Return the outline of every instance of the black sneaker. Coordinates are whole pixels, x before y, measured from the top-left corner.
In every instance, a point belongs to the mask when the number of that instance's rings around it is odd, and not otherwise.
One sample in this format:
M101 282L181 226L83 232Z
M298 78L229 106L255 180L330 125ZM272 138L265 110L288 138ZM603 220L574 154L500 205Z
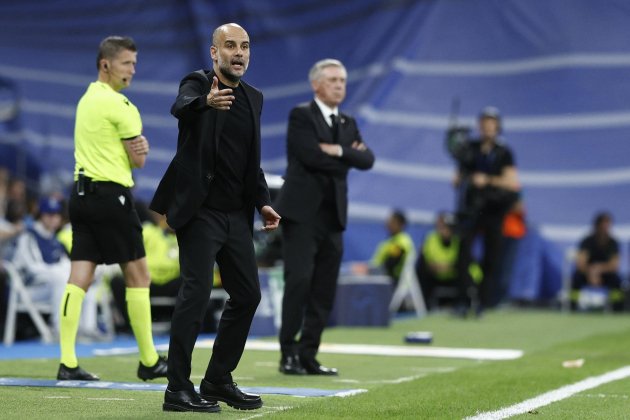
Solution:
M167 359L163 356L159 356L158 360L154 366L150 367L146 367L140 362L138 367L137 376L144 381L148 380L167 376Z
M101 379L99 377L88 372L84 370L78 366L74 368L70 368L61 363L57 375L57 380L68 380L91 381L98 381Z
M202 379L199 393L202 399L209 401L221 401L234 408L244 410L258 409L263 406L263 401L259 395L246 393L242 391L238 388L236 383L220 384L214 384L204 379Z

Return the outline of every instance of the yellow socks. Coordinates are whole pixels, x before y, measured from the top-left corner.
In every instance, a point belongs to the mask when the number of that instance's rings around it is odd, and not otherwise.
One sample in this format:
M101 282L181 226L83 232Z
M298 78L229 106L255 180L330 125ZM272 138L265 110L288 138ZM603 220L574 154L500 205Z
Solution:
M60 304L60 337L61 363L70 368L78 367L78 362L75 351L76 336L78 329L82 305L85 295L85 291L81 288L72 284L67 284L63 297Z
M132 288L126 287L126 294L127 310L132 329L138 345L141 363L147 367L154 366L158 360L158 354L153 343L149 288Z

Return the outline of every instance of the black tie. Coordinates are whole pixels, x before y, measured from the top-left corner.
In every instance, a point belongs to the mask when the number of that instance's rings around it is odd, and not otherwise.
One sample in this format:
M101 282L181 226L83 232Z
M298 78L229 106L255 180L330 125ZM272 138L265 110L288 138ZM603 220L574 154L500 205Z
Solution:
M339 123L337 116L334 114L330 114L331 122L331 129L333 136L333 141L334 143L338 143L338 131L339 126L338 121Z

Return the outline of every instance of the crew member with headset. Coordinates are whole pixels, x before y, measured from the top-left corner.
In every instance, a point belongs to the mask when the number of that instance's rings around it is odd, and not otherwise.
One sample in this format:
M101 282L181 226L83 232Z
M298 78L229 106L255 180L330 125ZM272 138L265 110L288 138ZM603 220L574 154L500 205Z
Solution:
M474 289L469 270L472 259L472 246L477 234L483 237L483 247L482 270L484 274L483 280L479 285L479 299L478 316L484 309L496 306L499 299L499 261L501 254L502 227L504 216L510 208L519 198L520 185L515 162L511 149L500 141L501 125L501 115L496 107L485 107L478 117L479 138L468 140L461 144L458 153L454 154L458 161L458 168L453 182L458 190L457 228L461 241L457 267L460 295L459 315L467 314L467 294Z

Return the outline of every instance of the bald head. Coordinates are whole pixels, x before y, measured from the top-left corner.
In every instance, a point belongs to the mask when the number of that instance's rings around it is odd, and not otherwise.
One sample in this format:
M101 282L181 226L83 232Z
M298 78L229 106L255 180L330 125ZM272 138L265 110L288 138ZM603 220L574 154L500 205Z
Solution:
M250 43L248 34L241 26L235 23L230 23L219 26L213 33L210 51L213 62L213 68L221 82L229 86L237 86L241 78L247 69L250 57Z
M246 31L239 25L235 23L228 23L220 26L215 29L212 36L212 46L218 46L221 41L221 37L226 35L230 29L235 30L239 30L246 33Z

